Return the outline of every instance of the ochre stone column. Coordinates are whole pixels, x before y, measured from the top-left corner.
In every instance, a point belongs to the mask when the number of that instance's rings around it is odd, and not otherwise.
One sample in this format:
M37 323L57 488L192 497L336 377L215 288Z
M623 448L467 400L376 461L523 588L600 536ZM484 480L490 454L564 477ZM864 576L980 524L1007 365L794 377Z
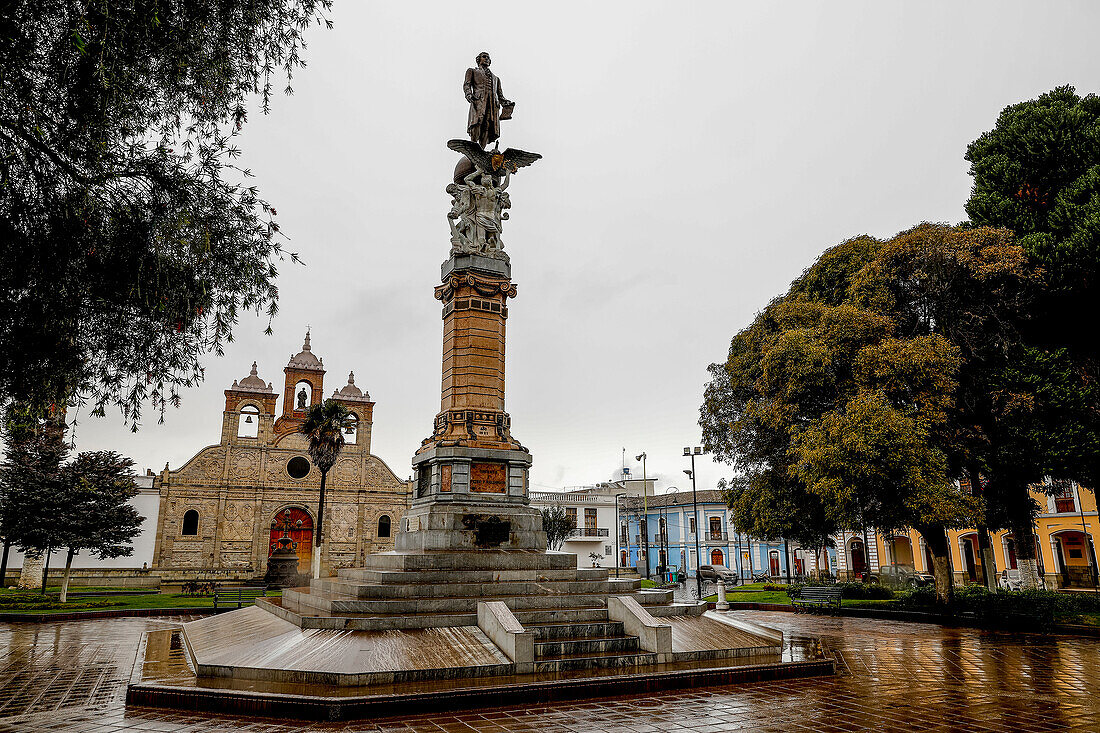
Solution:
M460 446L502 449L520 449L519 444L510 437L510 419L505 411L505 332L508 309L507 298L516 296L516 288L505 274L462 269L451 271L435 292L435 297L443 303L443 335L441 411L435 418L433 434L420 450L437 446Z
M539 512L529 506L528 482L531 454L510 433L510 418L505 409L505 350L508 301L516 295L508 258L456 253L442 265L442 284L435 289L435 297L442 303L443 335L441 409L434 421L433 430L412 459L417 481L414 496L396 538L397 551L493 549L546 550Z

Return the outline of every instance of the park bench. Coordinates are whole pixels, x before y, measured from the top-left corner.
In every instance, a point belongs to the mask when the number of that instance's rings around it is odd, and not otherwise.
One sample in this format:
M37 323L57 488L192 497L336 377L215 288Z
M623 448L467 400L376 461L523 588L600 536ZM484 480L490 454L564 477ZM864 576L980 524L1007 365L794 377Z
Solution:
M266 595L266 589L260 585L255 587L240 587L220 589L216 590L213 595L213 605L215 610L233 608L238 609L255 603L256 598Z
M796 613L805 608L820 608L828 610L834 613L839 613L841 606L841 588L837 586L806 586L801 589L799 597L791 599Z

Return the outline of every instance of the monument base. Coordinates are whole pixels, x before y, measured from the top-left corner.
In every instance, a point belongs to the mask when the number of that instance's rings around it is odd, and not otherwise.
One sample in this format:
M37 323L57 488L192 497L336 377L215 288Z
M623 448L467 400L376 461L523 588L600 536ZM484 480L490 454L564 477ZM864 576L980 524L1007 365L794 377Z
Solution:
M640 580L611 578L605 568L578 569L576 555L518 550L387 552L369 556L364 567L339 569L337 577L311 580L309 587L285 590L281 598L258 598L256 606L189 622L178 632L149 632L127 696L136 704L311 718L344 719L412 709L443 709L517 700L577 698L655 689L826 674L836 671L833 660L818 654L793 661L784 658L782 633L738 619L737 614L708 612L705 602L674 602L672 590L640 589Z

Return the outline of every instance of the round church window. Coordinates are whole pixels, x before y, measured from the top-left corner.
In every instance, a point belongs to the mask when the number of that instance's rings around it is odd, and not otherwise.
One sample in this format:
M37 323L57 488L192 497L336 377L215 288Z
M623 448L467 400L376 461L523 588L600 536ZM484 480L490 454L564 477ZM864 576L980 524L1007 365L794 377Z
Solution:
M309 473L311 465L307 459L301 456L296 456L289 460L286 468L287 472L292 478L299 479L303 478Z

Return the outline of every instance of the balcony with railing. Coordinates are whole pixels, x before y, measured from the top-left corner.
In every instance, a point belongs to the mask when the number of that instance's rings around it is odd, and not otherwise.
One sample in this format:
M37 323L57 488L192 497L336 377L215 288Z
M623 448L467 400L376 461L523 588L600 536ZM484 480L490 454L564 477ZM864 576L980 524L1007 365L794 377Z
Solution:
M605 538L610 536L609 528L585 527L579 527L572 530L566 539L582 539Z
M711 530L703 534L707 542L723 542L728 541L728 533L723 530Z

